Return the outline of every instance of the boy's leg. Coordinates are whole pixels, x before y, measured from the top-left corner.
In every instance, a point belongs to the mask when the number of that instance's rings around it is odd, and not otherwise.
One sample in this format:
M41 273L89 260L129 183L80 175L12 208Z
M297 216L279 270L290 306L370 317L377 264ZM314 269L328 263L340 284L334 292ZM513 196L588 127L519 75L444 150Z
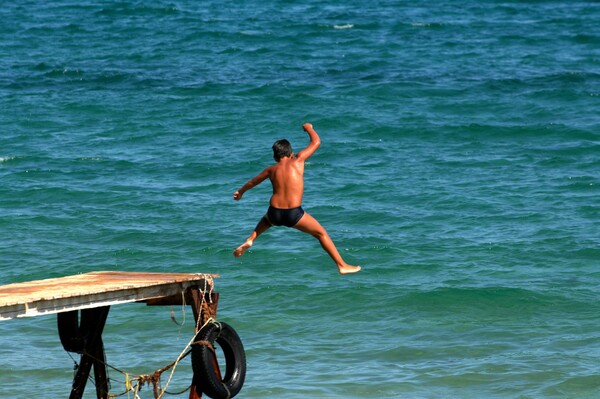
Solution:
M357 272L362 268L359 266L353 266L344 262L342 258L326 230L322 227L318 221L309 214L306 211L299 222L295 225L293 227L301 231L309 234L318 239L322 247L326 251L336 264L339 270L340 274L345 274Z
M240 257L253 245L253 241L265 231L272 226L265 214L259 222L252 233L245 242L236 249L233 253L235 257Z

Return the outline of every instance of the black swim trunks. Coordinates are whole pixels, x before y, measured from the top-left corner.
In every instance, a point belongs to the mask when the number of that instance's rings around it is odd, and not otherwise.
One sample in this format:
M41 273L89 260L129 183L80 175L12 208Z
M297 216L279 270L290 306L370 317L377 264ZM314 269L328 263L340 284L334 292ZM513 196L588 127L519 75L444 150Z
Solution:
M281 226L292 227L297 224L304 214L304 211L301 206L294 208L285 209L275 208L270 206L267 212L266 216L270 223L275 226Z

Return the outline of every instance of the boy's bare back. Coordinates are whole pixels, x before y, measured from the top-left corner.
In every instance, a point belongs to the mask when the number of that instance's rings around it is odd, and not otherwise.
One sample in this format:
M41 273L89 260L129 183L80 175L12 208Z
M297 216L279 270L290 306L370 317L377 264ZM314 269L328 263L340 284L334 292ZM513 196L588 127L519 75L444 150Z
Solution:
M294 208L302 205L304 181L303 177L304 171L304 162L293 157L286 158L281 159L278 163L269 167L269 178L272 184L273 189L273 193L270 200L270 205L277 208Z
M271 181L273 192L270 201L270 205L276 208L286 209L301 206L304 186L304 167L305 161L317 150L320 145L320 138L310 123L305 123L302 128L309 134L310 142L308 146L296 155L293 153L288 157L283 157L279 159L275 159L277 163L266 168L258 175L247 183L239 190L234 193L234 200L240 200L244 192L259 184L267 178Z
M304 168L305 160L311 156L320 145L320 138L314 130L312 124L306 123L302 128L309 134L310 140L309 145L295 156L293 154L289 157L284 157L278 160L276 164L269 167L269 175L273 188L273 194L270 200L270 205L277 208L294 208L302 205L302 201L304 185Z

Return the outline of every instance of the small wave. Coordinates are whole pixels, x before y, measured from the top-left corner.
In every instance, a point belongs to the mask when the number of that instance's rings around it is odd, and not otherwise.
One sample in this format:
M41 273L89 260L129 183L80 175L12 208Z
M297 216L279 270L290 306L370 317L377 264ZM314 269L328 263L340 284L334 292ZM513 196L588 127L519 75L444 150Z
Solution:
M351 29L355 26L352 24L344 24L342 25L333 25L334 29L339 30Z
M150 15L168 15L177 13L181 10L176 6L160 7L141 5L128 4L127 2L123 2L103 8L99 11L95 13L102 16L127 16Z
M255 37L264 36L268 36L271 34L270 33L257 30L244 30L239 33L243 36L250 36Z
M63 67L65 68L54 69L46 73L45 76L50 78L63 77L69 79L83 80L83 72L79 69L75 68Z
M413 27L431 27L438 28L442 26L442 24L441 23L429 22L415 22L411 23L412 28Z
M10 156L8 157L0 157L0 163L2 163L13 160L14 159L16 158L14 157L10 157Z
M89 161L96 162L103 161L104 159L100 157L81 157L77 159L81 161Z

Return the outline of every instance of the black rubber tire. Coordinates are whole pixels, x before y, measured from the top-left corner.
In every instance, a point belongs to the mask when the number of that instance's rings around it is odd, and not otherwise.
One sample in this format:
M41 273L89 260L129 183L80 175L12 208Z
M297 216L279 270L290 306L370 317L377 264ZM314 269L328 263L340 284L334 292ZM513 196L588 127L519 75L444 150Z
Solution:
M84 348L84 341L81 335L79 324L79 311L75 310L74 311L62 312L57 314L57 321L59 337L64 349L69 352L82 353Z
M224 322L215 322L207 325L199 331L192 347L192 365L195 378L198 384L196 388L199 394L204 393L214 399L223 399L232 398L239 393L244 383L246 372L246 358L244 349L240 338L233 328ZM226 367L222 382L213 368L214 353L213 349L216 342L221 348L225 357Z

